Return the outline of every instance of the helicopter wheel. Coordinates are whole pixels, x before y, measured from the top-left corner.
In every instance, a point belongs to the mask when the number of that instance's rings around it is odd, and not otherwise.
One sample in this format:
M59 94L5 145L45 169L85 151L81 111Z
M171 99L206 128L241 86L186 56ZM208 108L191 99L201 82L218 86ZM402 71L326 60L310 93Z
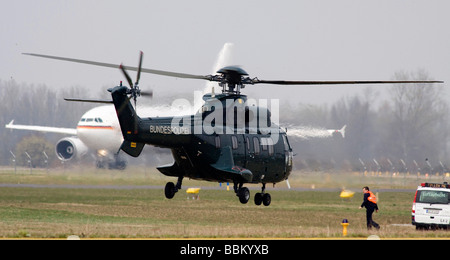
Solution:
M238 192L239 201L243 204L245 204L249 201L250 195L249 189L245 187L243 187L239 189Z
M257 205L258 206L262 204L263 200L263 193L256 193L254 199L255 205Z
M172 199L177 191L176 192L175 184L172 182L168 182L165 187L165 197L168 199Z
M266 194L263 194L262 199L262 203L263 201L264 206L269 206L271 202L271 195L268 193L264 193Z
M269 206L271 202L271 195L268 193L256 193L254 199L255 205L259 206L259 205L263 204L265 206Z

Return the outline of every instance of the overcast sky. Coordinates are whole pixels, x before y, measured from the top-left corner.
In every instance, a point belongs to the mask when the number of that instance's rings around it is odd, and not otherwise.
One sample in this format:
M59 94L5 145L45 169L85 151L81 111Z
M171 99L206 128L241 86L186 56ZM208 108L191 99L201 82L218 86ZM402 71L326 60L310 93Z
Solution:
M116 85L124 77L118 70L37 58L21 55L22 52L31 52L137 66L139 51L145 51L144 67L203 75L210 74L219 51L226 42L234 42L233 63L242 66L253 77L264 79L308 80L390 80L397 71L413 71L424 68L435 80L450 81L450 0L380 0L374 1L352 0L273 1L259 0L252 1L232 0L223 1L203 0L178 1L120 0L17 0L13 1L3 1L0 19L0 79L32 84L45 84L50 87L86 86L94 90L94 95L103 89ZM257 86L247 86L245 93L257 98L278 98L292 102L295 98L302 102L318 104L332 102L361 90L365 87L335 86L302 87L288 86ZM203 88L205 82L185 79L175 79L148 74L141 77L141 89L151 88L157 95L169 95L175 91L188 93ZM381 91L387 91L388 87L375 87Z

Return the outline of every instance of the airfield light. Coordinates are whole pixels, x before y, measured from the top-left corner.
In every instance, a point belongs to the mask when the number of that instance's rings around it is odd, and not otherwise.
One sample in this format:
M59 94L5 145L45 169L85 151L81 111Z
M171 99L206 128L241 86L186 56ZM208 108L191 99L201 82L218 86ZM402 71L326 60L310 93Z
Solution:
M349 224L347 219L343 219L342 223L341 224L343 228L343 236L347 236L348 232L347 227L348 229Z

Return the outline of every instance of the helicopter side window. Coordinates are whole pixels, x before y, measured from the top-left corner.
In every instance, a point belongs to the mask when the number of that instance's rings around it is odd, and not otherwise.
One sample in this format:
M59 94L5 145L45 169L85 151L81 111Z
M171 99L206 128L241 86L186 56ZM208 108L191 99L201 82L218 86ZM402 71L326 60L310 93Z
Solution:
M260 153L260 145L259 138L257 137L253 137L254 151L255 155L259 155Z
M232 149L234 150L238 149L238 141L236 136L232 135L231 137L232 143Z
M261 138L261 143L262 149L263 151L267 151L268 147L268 138Z
M221 148L220 136L216 136L215 139L215 147L217 148Z
M274 146L273 139L271 138L267 138L268 152L270 156L274 154Z

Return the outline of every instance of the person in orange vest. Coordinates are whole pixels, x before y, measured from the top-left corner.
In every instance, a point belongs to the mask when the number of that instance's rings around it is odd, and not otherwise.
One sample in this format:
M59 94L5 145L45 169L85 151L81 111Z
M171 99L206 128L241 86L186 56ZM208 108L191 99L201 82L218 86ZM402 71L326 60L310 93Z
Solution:
M380 225L373 221L372 216L372 215L374 211L378 212L377 200L375 195L370 191L369 187L365 186L363 189L364 196L364 200L359 209L361 209L365 206L366 210L367 229L371 229L373 225L376 229L380 229Z

